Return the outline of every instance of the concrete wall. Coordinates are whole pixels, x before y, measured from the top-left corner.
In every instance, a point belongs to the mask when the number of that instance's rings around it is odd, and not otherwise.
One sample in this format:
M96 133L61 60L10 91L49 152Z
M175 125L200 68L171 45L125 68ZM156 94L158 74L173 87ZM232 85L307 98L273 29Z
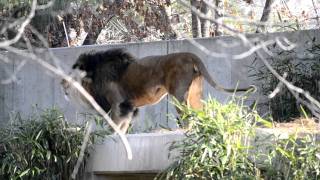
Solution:
M50 50L61 60L60 63L65 70L69 71L71 66L80 54L86 52L93 50L105 50L112 47L125 47L130 52L137 57L142 57L150 55L157 55L166 54L174 52L192 52L198 55L203 61L207 67L210 73L219 84L230 88L235 86L238 82L240 87L245 87L252 83L252 79L248 77L248 68L255 56L254 54L244 59L238 60L230 60L231 55L239 54L248 50L248 47L239 38L226 36L224 37L197 39L196 41L211 51L223 53L229 56L222 58L218 58L206 55L206 54L186 40L166 41L143 43L132 43L115 45L87 46L71 48L58 48ZM17 81L11 84L0 84L0 123L7 123L11 112L20 112L25 116L40 108L42 109L55 106L59 107L66 115L70 121L77 121L87 119L82 110L77 109L72 103L65 100L59 84L60 80L54 77L35 64L29 63L17 74ZM156 105L141 108L139 116L135 119L132 131L145 132L152 128L161 126L175 128L176 124L174 120L166 115L169 113L175 113L174 109L170 103L168 96L160 103ZM268 35L258 34L247 35L250 41L255 41L259 38L260 40L284 36L288 38L292 42L297 43L297 51L306 48L311 38L315 36L319 39L319 31L315 30L306 31L266 34ZM8 64L0 61L0 79L8 78L13 71L17 69L18 64L23 58L13 54L3 53L14 61ZM231 94L222 93L217 91L205 84L205 98L209 94L222 102L226 102Z

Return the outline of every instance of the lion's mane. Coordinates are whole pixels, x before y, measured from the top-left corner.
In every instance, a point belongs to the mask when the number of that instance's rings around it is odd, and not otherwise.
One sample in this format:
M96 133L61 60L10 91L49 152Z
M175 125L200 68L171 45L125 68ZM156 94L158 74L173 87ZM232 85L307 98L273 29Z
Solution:
M73 69L78 68L84 71L88 74L86 76L94 81L97 77L102 75L104 76L104 80L111 81L119 81L123 74L126 70L130 63L134 62L135 58L124 49L120 48L115 48L117 49L112 49L104 51L100 51L98 52L92 51L88 53L82 54L79 57L77 61L73 66ZM96 74L101 72L101 75Z
M116 48L117 49L112 49L104 51L97 51L99 52L92 51L88 53L81 54L72 68L75 69L77 68L81 70L86 72L85 78L90 80L87 86L87 89L97 102L104 110L108 112L111 108L110 104L105 97L105 93L104 90L107 83L114 82L118 82L127 69L130 64L137 60L124 49ZM130 102L124 101L119 105L125 107L121 109L128 110L132 109ZM127 112L122 112L123 115ZM137 111L135 111L136 116ZM84 82L81 83L84 85Z

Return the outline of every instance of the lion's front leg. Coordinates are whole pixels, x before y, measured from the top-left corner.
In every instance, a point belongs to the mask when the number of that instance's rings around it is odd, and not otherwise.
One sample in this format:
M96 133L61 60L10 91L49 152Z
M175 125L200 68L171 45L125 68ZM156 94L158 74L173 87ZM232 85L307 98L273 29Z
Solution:
M132 116L128 116L128 117L121 118L121 124L119 126L120 131L123 133L127 133L129 127L132 120Z
M109 82L105 87L104 92L105 96L110 104L111 108L111 118L117 126L118 126L122 133L126 133L134 114L135 110L135 109L132 104L125 95L121 86L117 83L113 82Z
M129 127L134 115L136 110L128 100L122 101L124 102L113 104L112 107L111 112L113 121L116 123L121 131L121 132L126 133Z

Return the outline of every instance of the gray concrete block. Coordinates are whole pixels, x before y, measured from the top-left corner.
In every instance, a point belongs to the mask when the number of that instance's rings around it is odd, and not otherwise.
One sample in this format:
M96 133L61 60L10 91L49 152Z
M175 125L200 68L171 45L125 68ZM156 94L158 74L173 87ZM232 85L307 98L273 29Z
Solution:
M95 145L90 157L88 165L87 172L91 172L95 174L105 174L142 173L155 173L159 172L169 166L173 162L174 158L178 156L178 152L173 152L169 159L169 147L172 143L172 142L181 140L184 136L182 132L169 132L165 133L152 133L132 134L128 134L127 137L131 146L133 155L133 159L128 161L124 147L118 136L113 136L109 137L101 144Z
M13 83L6 84L0 83L0 125L2 125L9 121L10 117L10 112L12 111L13 107ZM13 64L9 63L5 63L5 62L0 60L0 82L11 78L9 77L12 75L14 67ZM2 52L1 53L2 55L7 56L8 56L8 53Z
M106 139L104 143L95 146L88 161L88 165L86 171L87 174L91 175L91 179L119 179L136 177L137 178L144 178L151 177L170 166L173 162L179 158L179 152L176 150L171 152L173 156L168 156L170 152L168 148L172 143L181 141L185 137L182 131L175 131L177 132L157 133L135 134L128 134L127 136L133 151L133 160L128 160L123 145L117 136L113 136L110 138ZM268 166L266 156L257 156L260 155L267 155L278 139L288 139L293 132L279 131L279 129L267 128L256 128L256 136L247 138L246 141L247 145L251 147L248 154L250 159L260 168ZM320 141L320 133L316 133L316 142Z

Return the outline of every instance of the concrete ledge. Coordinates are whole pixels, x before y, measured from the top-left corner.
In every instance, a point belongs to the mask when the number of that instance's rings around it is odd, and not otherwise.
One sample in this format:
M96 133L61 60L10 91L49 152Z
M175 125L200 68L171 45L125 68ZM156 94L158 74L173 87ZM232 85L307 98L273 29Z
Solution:
M173 151L169 159L169 147L172 142L181 140L184 137L183 132L175 131L174 132L158 133L129 134L127 136L133 152L133 160L127 160L125 149L118 136L112 136L107 139L101 144L95 146L90 158L88 165L87 172L91 172L95 174L105 174L138 173L157 173L169 166L174 160L174 157L177 157L178 153Z
M172 152L169 159L169 147L173 142L182 140L185 137L182 131L172 131L174 132L156 133L128 134L127 136L133 152L133 160L127 160L126 153L124 147L118 136L112 136L107 139L101 145L96 145L92 153L86 170L88 175L86 179L125 179L129 178L138 179L152 179L156 174L169 166L179 155L178 151ZM274 142L278 139L287 139L290 133L277 130L278 129L266 128L257 128L255 137L249 140L252 147L255 147L251 151L252 154L256 154L267 153ZM266 165L263 157L258 159L251 159L256 162L257 166L262 168ZM316 133L316 140L319 141L320 137L319 133ZM302 134L308 134L307 132Z

